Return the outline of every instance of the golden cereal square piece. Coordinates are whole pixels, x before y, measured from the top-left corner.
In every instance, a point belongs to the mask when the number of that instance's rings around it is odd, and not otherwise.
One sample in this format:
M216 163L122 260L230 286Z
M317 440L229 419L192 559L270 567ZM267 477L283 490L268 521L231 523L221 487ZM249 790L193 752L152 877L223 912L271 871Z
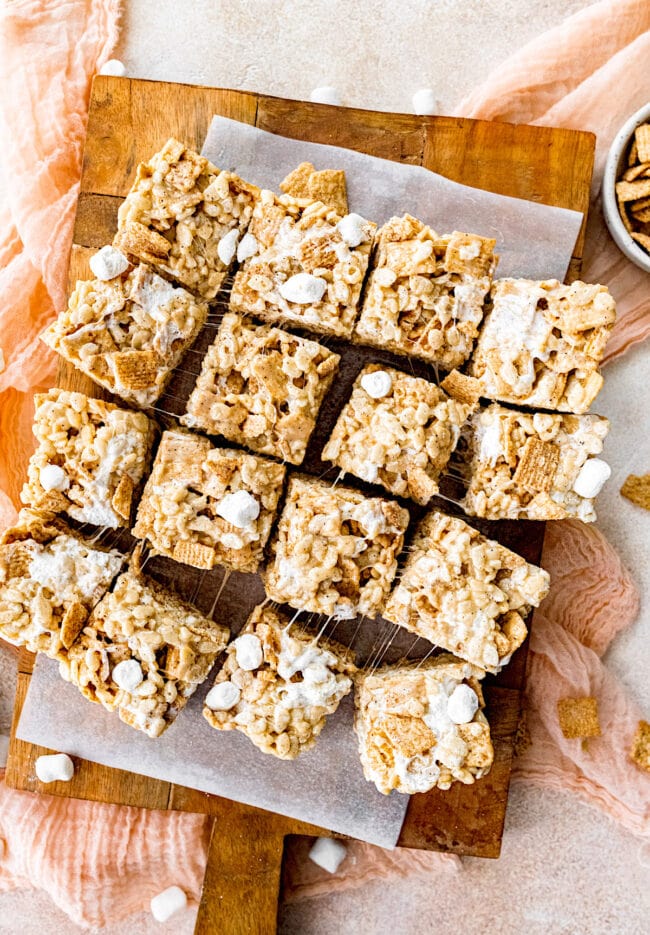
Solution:
M327 716L335 712L342 698L350 692L355 669L352 652L342 645L322 637L316 637L292 623L288 616L272 606L262 605L254 609L241 633L228 647L224 663L206 700L203 714L211 726L219 730L240 730L263 752L289 761L313 747L325 725Z
M95 608L75 643L60 655L60 671L63 678L72 683L90 700L101 704L109 711L116 711L123 722L153 737L158 737L173 721L194 691L207 677L216 659L228 642L229 630L204 616L195 608L152 580L129 570L119 576L112 591L106 594Z
M629 182L625 181L620 181L616 183L616 195L619 200L625 202L633 201L640 198L650 196L650 179L637 180Z
M633 503L647 510L650 510L650 474L640 476L634 475L628 476L621 488L621 494Z
M595 697L581 697L579 698L568 698L562 699L557 702L558 717L561 730L565 738L571 739L597 737L601 735L601 729L598 714L598 703Z
M235 277L230 300L230 309L235 312L252 315L267 322L303 328L319 333L349 338L352 333L374 236L375 224L356 215L343 217L333 208L319 201L309 202L286 195L278 198L270 192L263 191L255 207L249 231L247 256Z
M399 354L418 357L449 370L459 367L471 354L484 313L484 300L489 291L498 258L494 253L494 241L471 234L455 233L441 236L411 215L392 218L377 233L376 246L360 315L353 338L354 342L387 349Z
M460 403L466 404L476 408L479 402L481 389L480 382L475 378L464 374L457 370L452 370L440 383L440 387L447 395Z
M136 537L148 540L155 554L161 554L198 568L207 569L219 564L238 571L255 572L261 561L282 490L286 469L283 465L239 451L212 447L208 440L181 430L164 431L150 477L145 487L133 532Z
M205 323L208 313L208 304L199 301L185 289L173 286L144 264L134 267L129 266L109 280L78 281L66 308L41 336L42 340L96 383L139 407L151 407L162 393L174 369Z
M346 178L344 170L321 170L311 173L308 183L308 189L310 200L315 202L319 201L332 208L340 215L344 216L348 214L348 207Z
M602 385L599 367L607 341L616 320L616 305L607 288L577 281L567 286L555 280L537 281L518 279L504 279L494 282L491 292L491 304L470 363L469 373L481 382L482 396L515 404L583 414L587 411Z
M258 326L234 313L227 313L223 318L216 338L204 358L201 373L188 402L186 415L180 421L188 427L224 437L262 454L279 457L293 464L302 463L323 400L336 374L340 357L320 344L267 325Z
M432 510L419 524L399 580L392 592L384 613L386 619L407 629L485 670L495 672L508 661L511 655L524 641L527 631L523 619L533 607L537 607L548 593L550 578L544 570L529 563L497 542L486 538L461 519Z
M77 393L55 388L46 393L36 395L33 431L39 445L28 465L28 479L21 494L22 501L36 510L65 512L76 521L109 528L128 527L130 520L130 504L148 469L156 425L142 413L122 409L112 404Z
M459 402L449 397L434 383L376 364L370 364L363 368L355 382L350 399L343 409L322 454L322 459L331 461L344 471L368 482L380 484L394 495L408 497L425 506L438 491L438 480L446 466L460 436L461 428L474 406Z
M643 232L633 231L631 237L638 243L647 251L650 252L650 235Z
M650 773L650 724L644 720L640 720L633 741L630 756L637 766Z
M213 299L224 281L236 251L237 241L249 224L260 189L245 182L232 173L219 170L207 160L178 141L170 139L160 151L138 166L134 184L118 212L118 231L114 243L125 252L149 263L205 300Z
M482 670L449 654L443 654L419 665L407 664L386 667L370 672L360 672L355 679L355 728L364 775L383 795L395 791L406 794L426 792L433 788L448 790L455 781L470 785L488 773L493 762L494 754L489 725L483 711L484 704L479 680L485 675Z
M287 603L295 609L324 614L340 619L351 619L360 613L373 618L380 614L397 569L397 557L402 548L409 513L395 502L381 498L370 498L352 489L294 475L289 480L286 501L272 542L270 559L262 574L268 597L280 603Z
M54 515L23 509L19 515L17 525L6 530L0 538L0 635L10 643L56 658L74 643L89 613L106 592L122 567L125 558L115 550L109 551L90 544Z
M522 413L494 404L471 415L464 429L463 460L453 465L466 476L467 490L462 505L467 514L488 519L522 519L545 520L576 518L588 523L597 519L594 508L595 498L611 472L607 463L598 457L609 429L609 420L596 414Z
M309 182L311 175L315 172L315 168L313 164L309 162L303 162L290 172L280 184L279 189L286 194L296 199L310 199Z

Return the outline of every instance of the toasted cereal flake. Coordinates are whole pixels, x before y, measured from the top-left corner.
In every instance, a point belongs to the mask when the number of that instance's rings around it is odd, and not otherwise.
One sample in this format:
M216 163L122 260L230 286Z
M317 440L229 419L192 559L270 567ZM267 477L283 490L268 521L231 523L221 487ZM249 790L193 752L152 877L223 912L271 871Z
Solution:
M650 474L640 476L634 475L629 475L621 488L621 494L635 504L647 510L650 510Z
M308 181L309 199L314 202L319 201L332 208L341 216L347 215L348 211L347 189L345 172L341 170L322 170L312 172Z
M560 459L560 450L558 446L550 442L545 442L534 436L529 436L522 450L520 459L513 477L514 483L531 492L548 492L552 487Z
M635 200L644 197L650 196L650 179L646 180L638 180L631 182L621 181L616 184L616 193L619 200L626 202Z
M650 772L650 723L640 720L634 737L630 754L632 760L643 770Z
M635 141L637 148L637 157L640 163L650 163L650 124L646 123L636 128L635 133Z
M596 737L601 735L601 729L598 714L598 703L595 697L564 698L557 702L558 716L561 730L565 738L570 739Z

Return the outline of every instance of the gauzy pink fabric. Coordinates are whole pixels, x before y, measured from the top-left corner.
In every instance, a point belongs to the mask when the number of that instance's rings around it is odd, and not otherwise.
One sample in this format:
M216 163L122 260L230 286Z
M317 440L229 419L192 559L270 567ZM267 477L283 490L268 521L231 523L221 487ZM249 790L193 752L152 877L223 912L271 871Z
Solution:
M31 391L52 379L53 363L35 340L39 330L64 300L66 265L77 189L90 76L107 56L115 40L118 9L116 0L14 0L2 12L0 125L6 142L0 157L11 176L9 209L0 218L0 342L9 366L0 379L0 528L13 518L30 446ZM637 609L637 592L613 549L595 528L568 522L549 524L543 562L553 576L553 589L532 629L527 714L532 744L516 764L516 775L525 780L576 791L640 835L649 833L648 777L630 765L626 753L638 714L599 659L617 632L632 623ZM626 261L609 240L600 213L598 185L608 141L627 115L649 99L650 5L643 0L597 3L533 42L507 62L456 110L460 115L592 129L599 135L593 205L585 255L584 278L609 284L618 301L620 320L608 347L608 358L621 354L650 332L649 278ZM152 893L176 882L196 899L207 853L208 820L200 816L145 811L17 793L0 785L0 833L8 843L9 860L0 865L0 888L29 885L45 888L65 911L82 925L102 925L146 906ZM388 852L355 842L337 874L327 875L305 860L307 841L291 844L286 867L286 897L293 899L316 895L336 887L355 886L377 876L459 869L460 861L448 856L403 850ZM586 745L565 740L557 728L556 699L570 694L595 694L599 701L604 736Z

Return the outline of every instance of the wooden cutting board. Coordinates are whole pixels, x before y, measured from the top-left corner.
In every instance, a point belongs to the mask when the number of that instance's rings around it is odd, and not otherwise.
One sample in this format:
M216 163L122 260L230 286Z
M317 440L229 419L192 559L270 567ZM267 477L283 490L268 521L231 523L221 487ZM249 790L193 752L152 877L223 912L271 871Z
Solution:
M83 169L70 266L70 284L88 275L87 258L113 238L118 207L130 187L137 163L152 154L172 135L199 150L214 113L290 137L347 147L400 162L422 165L462 183L504 194L587 212L595 143L593 134L561 129L514 125L448 117L420 117L333 107L229 90L100 76L93 83ZM208 864L196 931L268 935L275 931L284 839L287 834L328 834L315 827L214 796L85 761L78 761L72 782L42 786L35 777L34 760L46 750L16 739L15 730L29 683L33 658L25 652L19 656L18 686L6 778L7 785L20 789L129 805L205 813L215 817ZM495 762L489 776L472 786L455 785L451 790L412 796L398 846L447 851L462 855L497 857L500 850L514 743L521 709L526 649L524 645L498 679L489 680L486 695L495 749ZM533 562L541 556L543 525L535 523L492 523L491 533ZM59 385L94 395L107 395L65 363L59 373ZM569 279L579 275L585 228L584 223L571 262ZM191 569L185 589L194 587Z

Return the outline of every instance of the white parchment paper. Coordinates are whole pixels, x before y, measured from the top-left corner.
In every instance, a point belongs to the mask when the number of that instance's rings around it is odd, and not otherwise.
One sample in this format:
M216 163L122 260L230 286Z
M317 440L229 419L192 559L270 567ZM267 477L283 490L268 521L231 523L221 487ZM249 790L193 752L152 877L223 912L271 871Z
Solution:
M565 278L582 222L582 213L486 192L457 183L424 168L374 157L344 148L289 139L216 115L209 129L202 153L220 168L235 171L243 178L260 186L277 191L281 180L302 161L310 161L318 169L332 168L345 170L350 210L381 224L394 215L409 213L430 225L440 234L459 230L496 238L499 257L497 277L511 276L538 279Z
M128 727L98 705L89 704L74 686L60 680L57 664L41 656L37 660L17 732L20 739L99 763L205 791L270 810L389 848L396 844L409 800L403 795L383 796L363 777L352 727L353 703L349 696L329 720L314 749L290 763L262 754L239 732L214 732L201 715L202 701L213 681L212 675L163 736L154 740ZM443 233L457 229L496 237L501 258L497 275L564 279L582 221L580 213L496 195L463 186L421 168L371 157L346 149L291 140L221 117L214 117L203 151L218 167L232 169L251 182L276 190L281 180L302 161L311 161L318 168L342 168L346 170L350 208L380 224L393 215L410 212ZM258 577L234 575L214 616L239 627L252 607L264 597Z

